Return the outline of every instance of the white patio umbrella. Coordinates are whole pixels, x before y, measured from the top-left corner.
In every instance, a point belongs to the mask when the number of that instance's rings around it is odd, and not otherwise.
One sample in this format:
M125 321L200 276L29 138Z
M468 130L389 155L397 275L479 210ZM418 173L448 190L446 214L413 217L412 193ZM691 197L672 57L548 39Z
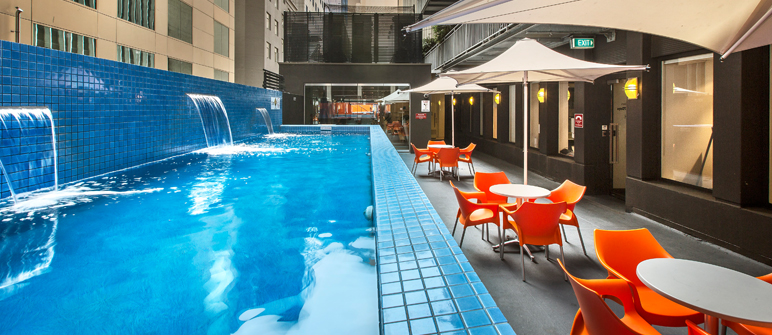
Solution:
M410 31L441 24L446 25L464 23L516 23L553 24L604 27L658 35L688 42L722 54L722 59L733 52L754 48L772 43L772 0L684 0L678 1L660 0L461 0L439 12L405 28Z
M498 92L498 91L490 89L474 84L461 85L459 86L457 81L450 77L441 77L420 87L403 91L409 93L422 93L427 94L450 93L452 98L454 93L492 92ZM455 128L454 106L451 101L451 116L452 132L451 130L452 139L451 144L455 146L454 142Z
M527 184L528 142L528 81L544 82L549 81L577 81L592 82L599 77L616 72L632 70L646 70L648 66L630 65L613 65L590 62L577 59L564 55L546 47L534 40L526 38L517 42L509 49L489 62L467 70L442 74L456 79L460 84L477 83L509 83L522 81L523 85L524 107L524 137L524 184Z
M409 93L407 93L398 89L397 90L388 95L387 96L377 100L375 101L382 102L388 104L402 102L408 102L410 99Z

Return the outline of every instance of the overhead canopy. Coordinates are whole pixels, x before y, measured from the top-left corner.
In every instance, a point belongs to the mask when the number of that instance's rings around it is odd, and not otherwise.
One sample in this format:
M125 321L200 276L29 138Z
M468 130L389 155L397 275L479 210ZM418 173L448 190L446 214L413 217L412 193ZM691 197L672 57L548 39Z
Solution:
M498 92L498 91L490 89L474 84L470 84L458 86L458 82L454 79L450 77L441 77L423 86L405 91L411 93L422 93L426 94L447 93L455 93Z
M725 56L732 52L754 48L772 43L772 20L768 20L772 12L772 0L683 0L679 1L663 0L471 0L461 0L439 12L406 28L410 31L441 24L445 25L465 23L511 23L556 24L601 27L619 29L663 36L691 43L719 53Z
M410 100L410 96L408 92L402 91L398 89L387 96L383 98L377 100L377 101L382 102L386 104L396 103L403 102L407 102Z
M614 65L590 62L573 58L552 50L534 40L527 38L519 41L499 56L486 63L470 69L456 72L450 72L440 75L455 78L460 84L475 83L501 83L524 82L524 73L528 73L527 81L533 82L552 81L578 81L591 82L604 75L627 70L646 70L647 66L631 65Z

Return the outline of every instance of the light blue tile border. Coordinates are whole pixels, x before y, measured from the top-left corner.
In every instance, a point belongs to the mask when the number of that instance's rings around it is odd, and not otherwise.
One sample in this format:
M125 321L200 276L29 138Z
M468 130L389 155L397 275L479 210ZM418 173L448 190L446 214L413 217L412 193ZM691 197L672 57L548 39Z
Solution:
M383 131L379 126L367 126L370 130L375 208L376 249L382 334L493 334L510 335L515 333L491 297L436 211ZM282 131L294 126L282 126Z
M369 134L372 126L366 125L281 125L281 132L287 133L308 134L318 134L322 133L341 134Z

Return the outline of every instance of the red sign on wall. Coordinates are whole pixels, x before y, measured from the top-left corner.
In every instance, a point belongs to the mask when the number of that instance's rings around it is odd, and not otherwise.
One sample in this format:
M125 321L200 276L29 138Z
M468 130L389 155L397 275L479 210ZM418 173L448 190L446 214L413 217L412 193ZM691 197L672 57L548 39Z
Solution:
M574 119L574 128L583 128L583 114L575 114Z
M427 117L427 113L416 113L415 115L415 119L419 120L420 119L426 119Z

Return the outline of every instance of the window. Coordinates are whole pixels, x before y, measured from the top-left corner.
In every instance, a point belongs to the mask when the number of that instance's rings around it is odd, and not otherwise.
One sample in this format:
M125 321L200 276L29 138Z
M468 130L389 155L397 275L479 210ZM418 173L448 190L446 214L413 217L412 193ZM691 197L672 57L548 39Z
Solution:
M559 154L572 157L574 156L574 106L574 97L573 96L574 84L566 82L559 82L559 129L558 134Z
M184 41L188 43L192 43L192 7L179 0L169 0L169 6L168 10L169 14L168 29L168 36Z
M279 51L277 47L274 47L274 60L277 62L279 62Z
M279 36L279 27L278 20L274 20L275 35Z
M35 46L85 55L90 56L96 56L96 39L72 33L57 29L34 24Z
M479 135L483 137L484 131L484 106L485 106L483 102L484 96L483 94L479 94L479 99L480 97L479 104Z
M135 49L125 46L117 45L117 59L122 62L131 64L144 66L149 67L154 67L154 55L155 54Z
M275 0L274 3L275 8L278 9L279 9L279 1L281 0Z
M713 161L712 149L713 135L713 54L702 55L665 61L662 64L662 145L661 177L705 188L712 189Z
M192 75L192 63L190 63L183 61L170 58L168 58L168 71L175 72Z
M96 0L72 0L75 2L92 8L96 8Z
M538 100L538 92L541 86L537 83L531 83L529 89L529 119L530 141L529 146L535 148L539 148L539 137L540 133L539 120L539 111L540 103Z
M223 25L217 21L214 21L214 50L215 52L224 56L229 56L229 29L227 26Z
M214 79L224 81L229 81L229 74L228 72L216 69L214 71Z
M271 15L270 13L266 13L266 29L271 30L272 26L271 24L272 20L271 19Z
M516 95L517 85L510 85L509 88L509 142L514 143L516 142L517 134L516 130L517 126L516 121L517 121L516 110Z
M268 42L266 42L266 50L267 58L270 59L271 59L271 44Z
M492 121L493 127L493 133L492 135L493 139L497 139L498 125L498 107L499 103L496 102L496 95L499 93L493 93L493 105L492 103L493 109L493 117Z
M229 0L214 0L215 5L221 8L227 12L229 12Z
M117 16L120 18L147 28L154 30L155 12L155 0L118 0L117 4L118 10Z

